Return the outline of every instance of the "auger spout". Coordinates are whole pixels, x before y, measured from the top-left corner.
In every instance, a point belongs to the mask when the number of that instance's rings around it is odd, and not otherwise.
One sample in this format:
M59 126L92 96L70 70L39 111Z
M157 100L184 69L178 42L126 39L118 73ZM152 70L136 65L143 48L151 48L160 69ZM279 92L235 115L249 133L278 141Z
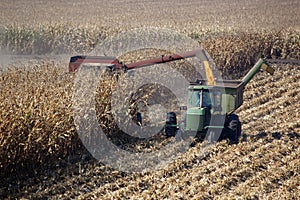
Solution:
M275 70L267 64L264 60L265 59L259 59L258 61L252 68L244 77L242 80L242 82L244 86L248 84L255 75L262 69L266 71L272 75L273 75Z

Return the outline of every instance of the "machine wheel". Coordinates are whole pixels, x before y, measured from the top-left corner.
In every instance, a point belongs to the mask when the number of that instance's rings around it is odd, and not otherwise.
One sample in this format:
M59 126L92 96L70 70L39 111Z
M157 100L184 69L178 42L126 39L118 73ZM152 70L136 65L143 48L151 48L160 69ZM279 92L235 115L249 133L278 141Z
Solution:
M168 137L175 136L176 132L178 128L177 127L177 122L176 113L174 112L168 112L167 114L165 128L165 135Z
M241 124L237 115L235 114L230 114L225 124L225 138L226 136L229 140L230 144L237 144L241 135Z

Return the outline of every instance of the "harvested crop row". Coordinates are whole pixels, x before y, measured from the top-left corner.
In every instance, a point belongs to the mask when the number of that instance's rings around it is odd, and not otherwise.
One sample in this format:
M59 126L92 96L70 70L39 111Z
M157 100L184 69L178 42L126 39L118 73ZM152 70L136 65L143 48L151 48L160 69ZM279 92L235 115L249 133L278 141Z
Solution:
M279 145L281 148L278 152L268 148L264 150L269 153L258 159L254 158L256 162L260 163L259 170L256 170L255 175L250 179L244 181L243 183L239 184L229 192L227 192L220 194L219 198L233 199L237 196L243 196L247 198L254 198L256 197L265 199L267 195L276 190L289 183L290 179L298 177L298 182L300 173L299 164L299 151L300 149L295 147L295 142L282 142L281 140L277 140L274 145L277 149ZM295 187L289 192L293 193L292 195L295 199L300 194ZM289 149L290 151L286 153L283 149ZM274 161L273 157L277 157ZM272 156L272 159L267 159ZM239 167L244 168L244 165Z
M287 65L292 70L286 70L286 67L282 67L276 68L278 72L275 77L261 78L262 74L255 78L252 85L247 86L245 93L245 99L249 99L250 101L244 103L242 107L238 111L239 114L243 122L243 128L255 128L256 132L265 131L277 132L282 131L296 132L299 127L299 112L296 111L299 110L298 104L300 96L299 97L298 80L300 71L298 66L292 66ZM263 87L260 91L257 87ZM292 110L295 112L290 112Z
M196 189L210 187L209 183L213 184L210 191L216 195L221 191L234 190L235 186L255 176L257 169L255 166L255 159L252 161L253 167L248 166L249 162L248 158L252 155L257 156L259 152L266 152L266 150L271 150L266 155L261 158L262 160L273 156L270 152L274 152L278 145L273 138L290 142L292 141L297 142L297 138L285 133L285 128L278 129L283 132L276 135L273 131L266 134L256 135L257 129L263 129L266 125L257 125L258 121L255 126L251 126L251 123L245 123L243 129L246 141L238 145L229 146L223 142L219 143L203 160L199 154L200 146L193 148L175 162L174 166L169 168L164 171L159 171L155 173L142 174L138 174L132 177L128 177L117 172L112 175L110 170L106 168L100 168L95 170L95 164L85 164L81 169L77 163L76 167L68 168L68 171L60 172L62 177L68 176L59 180L55 175L46 182L37 180L36 184L41 183L43 186L39 189L35 189L37 185L28 190L28 192L33 191L37 191L36 197L51 196L59 198L64 198L67 196L80 196L85 197L108 196L114 194L117 199L121 194L125 195L134 194L138 196L150 197L152 193L156 193L157 198L171 195L165 192L169 184L175 184L178 191L171 194L175 196L185 194L189 196L202 196L210 197L211 195L207 193L201 193ZM289 78L291 73L297 73L297 68L293 67L290 72L283 75L280 81L295 84L295 80ZM242 109L239 113L241 120L254 118L255 114ZM252 82L246 90L246 95L249 96L255 89L254 85L266 80L260 79ZM277 118L281 116L280 108L275 106L272 117ZM225 179L222 175L233 171L236 176L230 175ZM253 99L249 98L245 99L245 104L249 104L259 96ZM76 187L76 193L73 184L79 182L83 183ZM294 104L288 104L285 109L293 108ZM194 182L185 189L179 187L185 185ZM282 123L278 123L270 130L274 130ZM287 95L293 103L298 103L293 98ZM242 179L242 174L249 175L247 179ZM187 181L179 181L182 177L186 177ZM100 181L98 174L104 174ZM243 170L238 170L240 166L246 166L248 167L243 167ZM269 101L276 103L276 98ZM275 165L281 163L276 161L274 156ZM26 195L22 191L19 196ZM252 103L253 106L257 106L257 103ZM283 119L284 124L289 122ZM39 75L34 79L39 80ZM270 105L267 101L265 104ZM291 116L297 117L296 114ZM281 150L285 151L286 147ZM265 108L262 106L260 110ZM220 183L216 182L219 179Z
M294 179L294 176L289 175L288 168L295 174L299 173L299 169L288 166L286 171L281 167L281 173L276 174L276 167L285 166L287 162L294 164L298 157L293 151L299 151L297 133L294 137L292 134L286 133L284 128L278 129L284 131L275 135L271 132L255 136L254 130L257 132L256 126L246 126L243 131L246 135L247 142L242 142L241 144L227 148L222 143L218 144L218 149L224 148L228 150L214 156L213 152L207 161L203 160L197 165L190 165L186 163L195 162L189 151L187 154L188 161L185 159L179 161L179 166L186 166L186 169L182 168L176 169L177 164L167 170L171 172L165 179L163 175L156 174L154 179L147 176L143 176L143 181L147 180L148 185L147 189L135 191L125 184L120 191L116 191L105 195L105 191L100 188L93 193L92 196L97 196L101 194L107 197L122 195L137 194L135 197L148 197L161 198L169 196L176 197L184 196L190 198L195 196L200 197L213 197L209 194L204 192L209 186L209 181L213 183L211 190L216 195L220 194L221 198L223 194L219 192L229 190L228 198L232 198L238 194L244 197L257 197L261 188L253 186L249 193L245 193L245 187L250 186L245 182L255 180L260 184L261 180L257 174L258 171L269 165L276 165L269 171L265 169L260 175L267 177L271 175L278 178L282 177L285 182L290 182L289 179ZM288 74L297 73L297 67L292 67L291 73L285 73L282 77L283 82L295 84L294 79L290 79ZM250 118L254 118L254 113L239 111L241 119L247 116ZM228 179L222 178L223 170L230 172L234 172L239 178L227 174ZM276 184L264 192L266 193L262 194L268 197L268 193L279 188ZM280 117L280 112L276 112L271 116L275 118ZM224 163L230 163L226 169L219 161L220 159ZM270 187L269 182L265 182L261 187L266 188ZM251 89L245 92L249 94L255 90L256 86ZM223 180L225 184L214 182L214 180ZM175 192L169 192L168 185L176 185L169 189ZM247 99L245 103L251 103L253 99ZM298 103L293 98L287 95L291 99L293 103ZM188 182L181 180L188 176ZM257 83L253 81L250 85L251 87ZM295 104L288 104L287 109L294 105ZM279 106L272 109L279 110ZM270 100L276 102L276 98ZM161 179L165 180L162 182L158 181ZM243 175L249 178L242 178ZM288 155L292 153L293 157ZM209 171L203 170L208 168ZM281 147L278 152L279 145ZM240 166L240 170L236 169ZM187 183L194 183L190 185ZM261 81L265 81L263 78ZM203 176L207 173L207 176ZM283 158L284 162L281 161Z
M297 87L297 79L299 72L298 66L280 65L276 70L283 71L282 75L278 73L273 77L266 77L262 73L247 86L245 93L245 103L238 112L243 123L243 132L245 141L238 145L229 146L224 142L219 143L205 158L199 157L200 146L190 150L174 163L174 166L161 171L145 174L138 174L133 177L105 168L96 169L96 173L92 173L95 168L95 164L88 164L81 168L79 163L74 167L69 167L69 171L59 172L65 178L51 177L46 182L38 179L36 181L32 180L30 184L24 183L19 184L17 189L11 188L5 191L7 195L13 194L17 197L28 196L28 192L37 191L36 197L52 196L59 198L64 198L68 196L77 196L90 197L115 195L116 199L120 195L126 196L133 194L139 197L151 195L155 191L157 197L166 197L170 195L179 196L186 193L190 197L195 196L211 197L213 193L217 195L222 191L232 190L235 186L255 176L256 171L255 164L251 167L245 167L240 171L237 166L245 166L245 161L237 161L241 156L245 158L253 153L266 151L265 147L270 144L270 150L275 149L274 139L297 141L297 133L298 121L293 125L288 119L293 118L299 118L296 112L289 114L288 110L297 110L297 105L299 93ZM37 169L41 163L50 164L46 161L65 158L69 159L77 144L74 136L66 134L65 129L74 131L71 121L65 121L67 116L71 114L72 77L62 75L62 70L50 64L46 64L29 70L21 69L14 69L2 72L1 88L3 92L2 111L9 110L20 123L15 131L22 134L13 134L9 132L1 137L3 144L1 152L16 156L22 154L27 156L21 157L10 157L2 154L10 166L22 165L26 167L23 159L30 158L28 165L35 161ZM3 120L2 129L5 134L6 127L10 127L11 120ZM18 154L11 151L19 141L26 141L25 145L17 146ZM202 193L196 190L200 188L210 188L211 183L210 193ZM174 192L170 194L164 191L174 183ZM222 175L235 170L235 176L230 175L226 178ZM1 112L2 119L7 119L9 112ZM249 175L247 179L241 178L243 174ZM177 181L182 177L186 177L186 181ZM100 181L97 174L104 174ZM183 189L184 184L188 184L187 190ZM31 129L27 126L31 124L35 126ZM231 163L225 168L224 163ZM265 155L270 157L273 155L269 153ZM268 87L272 92L266 92ZM48 127L52 134L48 134ZM265 89L256 89L265 86ZM267 131L266 135L260 134ZM295 136L289 135L295 132ZM79 181L79 185L73 186ZM15 96L9 94L20 94ZM232 151L238 153L233 155ZM251 108L256 107L257 111ZM193 181L192 185L189 179Z
M195 196L200 197L213 197L210 195L217 195L228 190L234 190L239 184L251 179L256 180L258 171L263 170L265 176L273 172L268 172L266 166L275 164L277 167L287 162L292 161L297 159L297 153L293 152L299 150L290 148L293 146L297 149L297 142L289 140L286 135L287 142L273 139L271 143L266 140L261 139L256 142L252 140L251 142L241 144L231 148L221 154L213 155L206 161L200 161L200 164L195 165L184 164L186 161L180 161L175 163L174 167L168 168L166 176L161 172L143 175L142 177L137 176L135 180L122 183L112 183L96 190L94 194L84 197L98 196L100 195L104 198L114 198L123 197L134 194L136 198L143 197L163 198L170 195L174 197L182 195L187 198ZM132 186L142 181L146 183L146 187L134 187ZM110 188L120 188L109 193L104 192ZM282 144L282 149L277 153L278 143ZM186 166L182 168L175 169L181 165ZM190 157L190 152L188 152L186 158ZM232 156L232 152L236 152L236 156ZM286 158L291 152L293 156ZM239 150L246 145L242 152ZM252 144L257 144L256 149ZM274 156L277 159L269 159ZM210 191L208 194L202 191ZM284 162L280 161L284 158ZM222 162L219 161L222 157ZM265 143L263 146L261 142ZM267 154L262 152L268 152ZM293 168L287 168L293 170ZM218 148L222 145L221 143Z
M243 143L235 147L231 147L226 151L216 155L212 155L207 161L200 161L200 163L196 165L190 165L186 159L191 158L191 152L186 153L189 155L182 160L167 170L172 173L165 178L164 173L156 173L155 177L159 176L160 178L155 178L156 182L152 180L151 176L144 176L142 181L146 181L148 186L148 190L142 191L131 191L131 186L126 183L120 190L112 193L110 195L122 193L123 195L142 192L143 195L148 195L158 193L154 191L159 189L161 196L155 196L158 198L168 195L161 191L167 192L168 183L173 183L178 186L186 184L183 177L187 178L186 182L193 183L191 186L184 186L185 190L191 192L193 191L192 187L198 188L198 190L194 190L194 195L196 194L200 195L195 191L202 191L210 185L209 181L217 180L221 178L225 180L223 176L230 177L226 182L230 183L232 184L224 184L223 190L229 189L228 186L238 182L241 177L243 181L246 181L242 177L246 175L256 174L258 161L255 157L258 152L266 152L267 149L269 153L259 158L263 161L269 162L271 159L265 159L274 156L274 153L278 147L275 140L273 140L274 144L270 144L267 140L262 140L265 144L258 143L254 140L250 140L247 146ZM104 187L99 189L96 194L100 194L105 191ZM233 171L235 176L241 175L240 178L230 175ZM221 148L224 144L219 144L217 148ZM181 165L186 167L176 169ZM241 155L243 158L247 157L247 159L240 159ZM252 145L257 143L257 147ZM233 156L232 152L237 153ZM219 162L222 157L222 163ZM194 158L194 162L198 158ZM224 170L228 172L220 172ZM164 180L161 183L160 179ZM184 193L184 191L177 191L180 192ZM201 185L194 185L199 183ZM217 186L215 182L214 187ZM240 151L242 147L243 151ZM238 168L242 171L236 169Z
M243 124L242 138L238 145L229 145L224 141L218 143L203 156L202 144L199 143L177 159L165 169L143 173L124 173L110 168L92 159L81 144L75 129L72 109L73 77L61 75L68 70L66 63L57 65L46 62L24 66L22 60L16 68L0 71L0 198L15 199L138 199L197 199L201 198L256 199L300 199L299 177L300 103L299 90L299 65L278 64L277 71L273 77L267 77L263 74L258 75L245 89L245 104L237 111ZM239 78L261 57L300 60L299 8L300 2L296 0L288 1L271 0L261 1L237 1L231 2L218 0L204 1L195 0L181 1L95 1L88 0L58 1L54 4L50 1L27 1L21 5L15 1L2 0L1 4L0 49L0 62L3 63L2 54L49 54L74 53L85 54L91 52L105 39L118 33L134 28L155 27L159 30L169 29L188 35L199 42L208 52L223 72L224 77ZM111 125L111 121L100 121L111 133L117 143L138 151L159 148L166 143L160 141L150 142L148 148L146 142L130 144L128 138L120 136ZM105 112L98 119L110 113L109 97L111 81L103 83L109 87L97 101ZM134 37L127 40L125 46L135 41ZM128 61L139 59L131 55Z

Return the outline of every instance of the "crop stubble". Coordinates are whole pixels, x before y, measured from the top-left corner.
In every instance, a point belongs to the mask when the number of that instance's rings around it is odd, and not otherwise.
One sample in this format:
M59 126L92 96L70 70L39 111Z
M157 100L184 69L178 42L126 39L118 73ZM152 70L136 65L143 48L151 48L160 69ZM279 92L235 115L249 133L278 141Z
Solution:
M274 64L276 71L274 76L269 76L264 73L258 74L246 88L244 104L237 112L242 120L243 128L241 142L236 145L229 145L224 141L218 143L204 158L199 156L202 144L198 144L176 160L167 169L139 174L128 174L114 170L93 160L87 161L82 159L86 153L76 135L72 121L71 104L72 86L73 76L64 75L66 65L49 63L45 61L34 66L17 66L1 72L0 82L1 98L0 126L1 130L1 182L1 194L6 197L27 198L39 197L64 198L94 198L99 197L103 199L140 198L147 199L180 198L185 199L200 198L233 199L237 197L253 199L299 198L300 157L299 140L300 125L299 106L300 99L299 88L300 66L296 64ZM144 18L128 25L128 18L134 14L126 7L127 14L121 17L119 12L124 12L124 8L117 6L113 15L102 20L89 22L95 25L86 25L90 15L85 16L84 24L70 13L57 24L47 24L44 19L35 17L40 15L37 8L42 8L43 12L58 12L53 7L48 11L41 2L35 9L36 15L23 14L29 21L36 20L36 25L29 25L16 15L16 25L10 25L10 15L2 13L4 29L2 41L5 50L17 53L42 53L48 47L56 53L67 51L83 52L91 50L98 41L122 30L145 25L174 28L195 38L207 49L226 76L241 77L252 64L260 53L269 58L282 58L299 59L299 24L296 11L298 1L291 1L284 3L277 1L264 2L262 8L269 8L264 14L275 18L268 17L257 19L256 3L247 5L235 15L229 15L222 18L224 12L205 13L207 17L195 17L189 8L198 6L198 15L203 12L197 2L191 1L185 4L186 8L174 7L158 11L157 20L147 21L149 13L138 15ZM209 5L213 8L235 9L216 0ZM171 23L168 13L180 11L181 20ZM291 16L275 15L271 10L281 13L288 8ZM117 4L127 5L125 1L106 5L111 8ZM216 20L213 26L203 23L212 19ZM244 24L243 12L249 14L246 21L252 21ZM34 173L29 175L19 172L25 169ZM51 15L53 21L57 21L56 15ZM42 47L35 45L43 40ZM111 27L111 22L117 22L115 26ZM10 5L7 1L2 6ZM156 7L158 2L151 2ZM79 24L78 28L71 30Z

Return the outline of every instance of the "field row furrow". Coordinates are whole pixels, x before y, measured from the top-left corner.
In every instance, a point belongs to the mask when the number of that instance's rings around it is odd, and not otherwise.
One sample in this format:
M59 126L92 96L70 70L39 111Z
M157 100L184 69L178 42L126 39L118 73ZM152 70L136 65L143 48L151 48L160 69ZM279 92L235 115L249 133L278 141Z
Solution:
M283 197L285 197L287 199L298 199L300 196L300 174L295 174L290 178L279 182L279 187L267 194L265 194L263 198L266 199L271 200L276 199L280 199ZM298 165L300 165L299 162Z
M247 122L256 118L263 117L267 115L275 115L280 112L285 111L285 110L290 111L291 108L297 108L299 103L298 103L300 99L300 89L298 88L293 89L295 90L285 92L281 97L273 99L270 101L264 104L257 106L258 107L255 106L251 109L246 109L248 110L238 112L238 113L242 118L244 123L248 123Z
M299 166L300 162L299 160L300 156L300 147L294 149L289 153L284 152L284 154L279 154L275 152L276 159L282 162L277 162L270 160L270 155L261 160L257 160L260 166L260 170L255 170L257 171L255 175L249 179L237 185L237 187L233 188L231 192L227 193L222 193L220 197L227 199L227 198L239 195L255 194L257 197L265 199L265 195L277 189L291 178L295 176L300 176L300 170ZM255 191L260 191L260 193L256 193ZM291 145L290 143L286 145Z
M242 118L241 120L243 124L243 132L251 130L255 130L257 132L262 132L266 131L273 132L292 131L293 128L299 128L299 116L300 116L299 112L300 108L298 105L297 99L293 99L295 100L292 102L288 102L288 100L282 100L285 102L280 103L278 106L279 108L276 106L272 108L266 108L266 111L259 111L259 114L252 114L252 116L249 112L249 116ZM275 101L273 105L276 104ZM293 112L289 111L293 110Z
M287 83L291 83L292 82L289 78L293 79L297 78L294 76L299 76L300 72L299 68L296 66L290 66L289 70L285 70L287 66L283 67L275 68L275 70L276 70L274 75L269 75L265 73L258 73L254 78L246 87L245 96L247 97L251 94L254 98L256 95L254 94L260 94L260 93L256 91L262 91L271 89L274 87L278 88L283 86ZM269 85L271 86L269 88L268 84Z
M278 151L278 141L273 141L272 143L268 143L262 147L264 148L257 149L249 155L241 157L249 162L245 163L239 163L239 168L237 169L229 170L234 173L230 175L227 174L226 179L229 179L228 182L229 184L225 183L216 188L217 183L213 185L214 189L218 194L222 190L222 194L226 194L227 189L233 190L238 184L238 186L244 183L247 185L246 182L250 182L258 176L257 173L258 170L267 171L268 166L274 166L275 163L279 165L283 165L284 163L283 159L285 159L285 155L292 152L288 149L290 144L283 144L282 149ZM276 157L276 159L269 159L273 157ZM233 180L229 180L231 176ZM257 153L259 152L265 152L263 153ZM220 173L222 174L222 168ZM213 177L216 174L212 174ZM235 181L235 184L231 184ZM232 187L229 187L230 184Z
M300 76L300 74L299 73L299 77L294 77L288 82L285 81L286 86L284 87L283 88L281 84L277 84L273 86L267 85L269 84L265 85L270 89L266 89L263 93L262 91L257 97L247 99L242 106L238 111L242 113L245 112L252 112L256 110L260 110L258 109L260 108L273 103L271 102L276 100L280 102L280 98L286 98L286 100L290 100L289 97L293 97L297 96L299 91L298 84L299 84L297 80L299 80ZM253 91L251 91L252 95Z
M165 178L161 177L164 181L159 183L152 182L147 190L143 190L143 194L148 193L148 194L153 193L154 188L166 189L166 193L168 191L166 187L171 187L172 189L172 184L166 184L174 182L178 187L182 187L188 181L195 183L190 189L186 188L191 194L194 186L200 190L206 188L207 189L213 182L216 188L211 190L216 191L221 188L221 189L226 190L231 189L225 185L229 184L234 185L239 182L243 174L247 174L248 178L255 175L256 171L255 166L256 161L264 161L269 162L270 160L265 157L271 157L277 151L273 151L277 148L277 145L272 143L267 143L264 145L260 145L252 151L249 151L253 146L248 145L248 149L245 150L249 158L250 157L256 156L257 152L269 152L256 160L256 158L251 162L252 167L244 167L249 165L249 160L244 160L237 157L232 158L231 154L220 155L215 157L211 157L208 162L203 162L203 165L197 166L191 166L192 168L188 170L174 171L174 175ZM131 185L126 184L118 190L117 190L111 194L121 193L126 194L132 193ZM224 179L224 184L218 184L218 188L214 182L214 180L218 180L220 179ZM189 177L190 179L183 180L179 180L178 181L179 177ZM221 162L219 161L219 157L226 158ZM149 183L150 182L145 176L143 180ZM198 174L195 176L190 177L190 174ZM230 176L230 173L235 171L235 174ZM116 185L112 183L108 185ZM117 186L115 186L109 186L113 188ZM177 189L179 194L181 192Z

